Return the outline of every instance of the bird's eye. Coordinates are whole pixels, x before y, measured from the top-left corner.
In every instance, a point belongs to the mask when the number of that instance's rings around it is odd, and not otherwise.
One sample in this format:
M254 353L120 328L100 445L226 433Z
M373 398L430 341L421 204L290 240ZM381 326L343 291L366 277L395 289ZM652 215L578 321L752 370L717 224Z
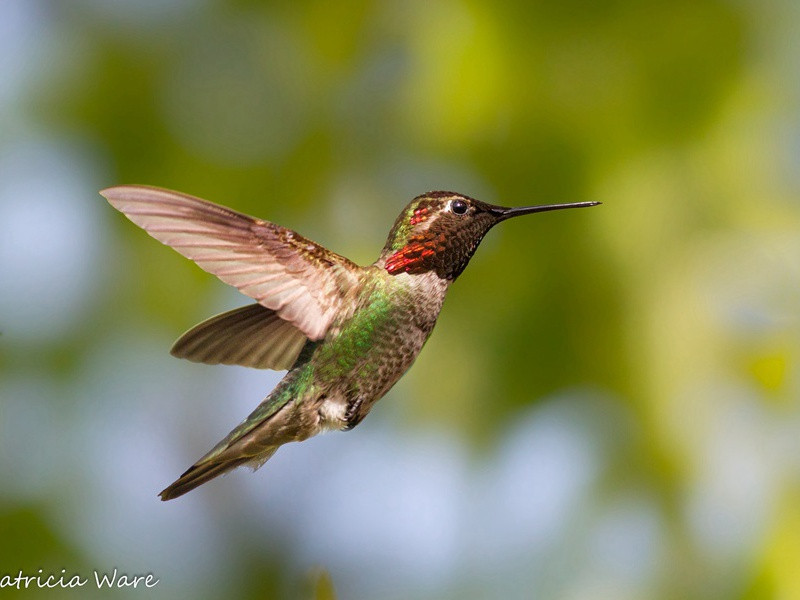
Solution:
M468 209L468 206L466 202L462 200L455 200L451 202L450 208L453 213L457 215L462 215L466 213Z

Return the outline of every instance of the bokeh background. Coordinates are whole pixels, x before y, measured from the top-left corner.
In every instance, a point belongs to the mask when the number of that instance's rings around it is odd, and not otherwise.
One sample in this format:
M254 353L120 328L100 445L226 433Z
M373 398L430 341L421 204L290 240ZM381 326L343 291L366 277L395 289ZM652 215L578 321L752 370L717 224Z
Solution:
M198 0L2 0L0 18L0 574L30 574L152 573L161 581L153 590L108 593L82 587L80 597L447 599L800 599L800 12L796 0L626 0L261 2ZM357 429L285 447L256 475L241 469L173 502L161 503L155 495L240 421L276 383L281 374L187 363L168 356L169 345L186 327L248 300L137 229L96 193L119 183L144 183L179 189L295 229L364 265L375 259L393 220L410 198L429 189L452 189L490 202L511 205L600 199L602 207L522 218L492 231L448 297L438 326L416 365ZM17 594L27 598L67 596L69 592L31 589Z

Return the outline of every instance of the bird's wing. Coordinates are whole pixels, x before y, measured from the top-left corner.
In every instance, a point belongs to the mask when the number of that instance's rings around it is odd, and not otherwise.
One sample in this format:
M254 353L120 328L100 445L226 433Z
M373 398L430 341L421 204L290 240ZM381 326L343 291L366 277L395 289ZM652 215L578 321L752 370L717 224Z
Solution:
M182 193L152 187L127 185L108 188L100 192L113 206L159 241L173 248L225 282L233 286L296 327L312 340L321 340L341 305L344 294L357 280L357 265L288 229Z
M258 304L252 304L211 317L186 332L176 341L171 350L173 356L207 364L232 364L256 368L280 370L289 369L294 364L307 340L307 336L293 325L277 316L275 312Z

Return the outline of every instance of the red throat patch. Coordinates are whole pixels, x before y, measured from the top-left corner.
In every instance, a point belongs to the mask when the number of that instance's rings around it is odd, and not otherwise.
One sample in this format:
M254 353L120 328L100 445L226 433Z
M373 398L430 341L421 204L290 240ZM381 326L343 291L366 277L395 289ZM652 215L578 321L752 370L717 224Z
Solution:
M422 273L432 269L436 255L444 252L445 235L443 233L435 238L427 238L421 235L412 237L408 244L387 258L385 268L391 274L404 273L415 274Z

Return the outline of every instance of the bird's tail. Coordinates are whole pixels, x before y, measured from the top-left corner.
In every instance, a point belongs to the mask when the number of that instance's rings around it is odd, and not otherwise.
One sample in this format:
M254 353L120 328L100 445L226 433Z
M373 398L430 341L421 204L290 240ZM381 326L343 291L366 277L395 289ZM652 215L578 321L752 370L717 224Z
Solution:
M187 470L174 482L158 494L163 502L179 497L214 478L235 468L249 463L257 468L267 460L277 450L276 446L266 455L262 454L254 463L254 456L239 456L234 458L213 460L203 458Z
M192 466L185 472L174 482L162 491L160 493L161 500L164 501L176 498L188 492L202 484L222 474L247 462L247 458L243 458L236 460L231 460L223 462L212 462L198 463Z
M300 371L295 370L290 372L256 409L241 423L173 483L158 494L164 501L179 497L204 483L237 467L247 464L256 469L269 459L281 444L296 438L291 435L293 431L288 424L297 421L294 417L297 404L290 402L297 394L296 374ZM276 434L283 431L281 435Z

